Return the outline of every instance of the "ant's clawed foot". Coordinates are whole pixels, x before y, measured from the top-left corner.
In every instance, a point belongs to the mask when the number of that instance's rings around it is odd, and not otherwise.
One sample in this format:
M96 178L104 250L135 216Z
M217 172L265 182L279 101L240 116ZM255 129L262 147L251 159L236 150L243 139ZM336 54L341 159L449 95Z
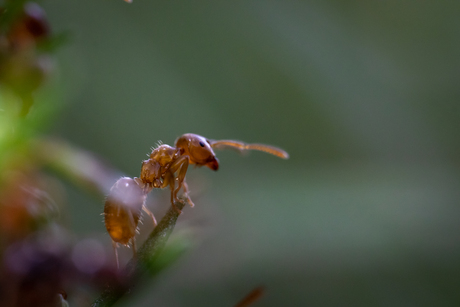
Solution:
M188 195L187 196L186 201L190 206L192 209L195 205Z
M152 220L154 228L158 225L158 224L154 216L152 214L151 218L152 216Z
M177 206L176 204L179 203L183 206L182 207L186 204L191 205L189 206L193 208L195 205L188 195L182 195L182 197L175 200L172 204L172 206L177 213L181 214L182 212Z

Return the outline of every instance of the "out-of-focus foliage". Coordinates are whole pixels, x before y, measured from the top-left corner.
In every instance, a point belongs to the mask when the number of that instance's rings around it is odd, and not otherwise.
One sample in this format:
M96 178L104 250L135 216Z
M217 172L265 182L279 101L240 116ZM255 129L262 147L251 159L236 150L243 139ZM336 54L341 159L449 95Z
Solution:
M21 1L7 1L0 10L0 305L5 307L22 306L66 306L66 291L84 298L86 291L94 291L108 280L117 279L117 273L106 252L99 242L93 239L79 241L69 233L65 224L66 204L64 188L61 180L51 176L47 170L53 168L70 179L76 179L97 191L100 198L105 193L104 184L113 179L116 172L104 166L99 159L60 140L52 140L43 136L60 106L53 99L57 90L49 85L54 61L50 46L55 45L45 13L38 4Z

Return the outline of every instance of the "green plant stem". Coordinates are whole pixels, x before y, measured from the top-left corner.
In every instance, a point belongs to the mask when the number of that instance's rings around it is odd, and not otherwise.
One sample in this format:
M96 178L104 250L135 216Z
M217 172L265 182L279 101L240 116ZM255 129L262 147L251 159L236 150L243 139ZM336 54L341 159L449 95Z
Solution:
M174 228L179 215L178 212L171 207L152 232L144 243L139 249L136 258L131 259L123 270L122 274L124 281L123 286L115 282L107 284L103 292L94 302L91 307L107 307L111 306L118 301L121 297L127 293L131 293L133 289L142 275L147 274L154 277L164 266L156 264L156 260L164 248L167 241ZM176 205L181 211L185 203L177 203Z

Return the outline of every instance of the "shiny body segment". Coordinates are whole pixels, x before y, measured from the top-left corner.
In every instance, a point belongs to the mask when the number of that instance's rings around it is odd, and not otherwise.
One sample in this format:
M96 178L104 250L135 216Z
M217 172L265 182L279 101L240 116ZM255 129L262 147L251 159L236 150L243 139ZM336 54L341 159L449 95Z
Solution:
M106 228L113 241L127 246L135 235L141 213L142 208L146 199L146 195L134 179L127 177L122 177L115 183L107 197L104 208L104 220Z
M114 249L116 258L117 268L119 264L118 260L117 245L120 244L127 246L132 245L134 255L136 254L135 243L135 235L137 231L139 221L141 217L142 210L146 211L152 218L155 226L156 221L153 215L145 206L145 201L147 196L147 192L143 187L144 185L139 178L122 177L113 185L106 199L104 209L104 221L107 231L112 239Z

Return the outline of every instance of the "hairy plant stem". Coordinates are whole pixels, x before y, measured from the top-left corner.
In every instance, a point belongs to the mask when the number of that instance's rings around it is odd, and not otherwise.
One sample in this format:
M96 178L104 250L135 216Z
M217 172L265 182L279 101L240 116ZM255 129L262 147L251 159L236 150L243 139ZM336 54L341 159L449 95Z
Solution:
M167 241L175 226L179 213L171 207L152 232L144 243L139 249L136 258L131 259L121 273L123 280L122 284L115 281L107 284L104 290L98 298L93 302L92 307L107 307L111 306L127 293L131 293L133 289L137 284L142 275L147 274L154 277L164 266L156 265L155 261L163 249ZM185 203L177 203L176 205L181 211Z

